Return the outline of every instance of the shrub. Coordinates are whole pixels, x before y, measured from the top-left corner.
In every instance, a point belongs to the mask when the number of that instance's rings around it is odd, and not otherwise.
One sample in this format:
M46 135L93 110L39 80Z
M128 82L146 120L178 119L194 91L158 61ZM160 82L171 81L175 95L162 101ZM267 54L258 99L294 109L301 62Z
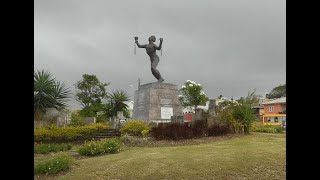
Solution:
M178 123L171 123L169 124L165 125L160 125L157 127L153 127L151 133L153 137L157 140L165 140L163 139L170 140L177 140L188 139L193 137L193 132L191 127Z
M208 128L205 120L198 120L193 122L191 126L187 124L173 123L166 124L162 124L157 127L153 127L151 133L152 136L157 140L180 140L206 136L219 136L234 132L233 131L232 126L230 123L226 122L216 122L211 126Z
M232 132L231 125L230 125L226 123L216 123L214 124L208 128L208 132L207 130L208 136L219 136L227 134Z
M214 118L214 122L219 123L225 124L229 124L231 129L234 133L242 133L243 131L243 127L242 122L241 122L234 117L233 112L235 108L236 104L231 102L226 101L221 103L220 103L217 110L217 117ZM213 126L212 128L214 128Z
M151 129L153 127L157 127L158 124L156 122L150 121L149 120L148 125L150 128Z
M82 125L84 123L85 119L83 116L82 116L77 112L72 112L71 115L71 124L76 125Z
M91 141L87 142L81 146L80 147L78 151L80 155L90 156L107 153L116 153L120 151L120 143L119 139L111 138L113 139L104 139L97 141Z
M147 136L147 133L148 135L150 130L148 129L143 129L145 130L141 131L141 133L143 137Z
M253 123L252 128L251 126L251 131L256 132L272 133L281 133L283 129L281 126L265 125L264 125L261 123Z
M42 173L54 174L58 173L58 172L66 170L70 168L70 166L72 159L69 155L63 154L55 156L51 159L41 163L37 164L34 165L34 174L44 174Z
M207 135L207 124L205 120L197 120L192 124L191 129L192 127L192 132L194 137L200 137L205 135L206 133Z
M144 122L136 120L132 121L130 121L125 124L123 128L120 129L121 133L123 134L127 133L131 135L138 136L142 136L142 131L146 130L150 130L150 127Z
M284 128L280 125L281 126L274 126L274 128L275 128L277 133L282 133L282 132Z
M61 128L59 128L53 125L48 127L37 129L34 130L34 141L37 142L67 142L77 140L89 139L99 132L105 129L109 129L110 128L107 124L103 124L97 123L98 124L94 124L82 126L69 126Z
M109 120L108 119L105 114L99 114L98 116L97 114L96 121L98 123L105 123Z
M61 143L63 144L36 144L34 147L34 153L47 154L50 152L54 152L70 150L72 146L70 143L64 144L66 143Z
M244 133L249 134L250 130L252 124L255 119L255 115L254 115L252 107L251 109L251 104L249 103L244 102L244 103L239 104L235 106L233 111L232 113L234 118L239 121L243 125L244 131Z
M165 124L161 124L160 123L158 127L153 127L151 133L152 136L157 140L177 140L190 139L190 138L206 136L207 134L207 124L205 120L197 120L192 123L191 126L189 124L173 123Z

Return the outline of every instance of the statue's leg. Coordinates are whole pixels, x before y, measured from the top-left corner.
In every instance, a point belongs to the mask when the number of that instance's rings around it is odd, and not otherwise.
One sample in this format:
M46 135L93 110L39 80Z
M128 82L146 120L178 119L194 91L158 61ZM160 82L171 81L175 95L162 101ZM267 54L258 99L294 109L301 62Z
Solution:
M160 72L156 69L157 66L159 62L159 59L158 58L154 58L151 63L151 69L152 73L157 80L161 82L164 80L161 76Z

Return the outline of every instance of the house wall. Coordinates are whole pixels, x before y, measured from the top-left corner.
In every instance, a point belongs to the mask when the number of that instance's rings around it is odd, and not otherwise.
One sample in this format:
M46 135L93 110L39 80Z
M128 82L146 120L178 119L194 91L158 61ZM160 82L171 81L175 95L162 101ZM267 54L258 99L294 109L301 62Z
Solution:
M265 111L265 110L261 108L260 110L259 108L259 115L263 115Z
M280 104L279 112L280 111L281 112L286 110L286 104Z
M267 114L275 114L279 113L280 110L281 112L280 108L280 104L265 104L264 107L264 113ZM272 106L274 107L273 112L269 112L269 107Z

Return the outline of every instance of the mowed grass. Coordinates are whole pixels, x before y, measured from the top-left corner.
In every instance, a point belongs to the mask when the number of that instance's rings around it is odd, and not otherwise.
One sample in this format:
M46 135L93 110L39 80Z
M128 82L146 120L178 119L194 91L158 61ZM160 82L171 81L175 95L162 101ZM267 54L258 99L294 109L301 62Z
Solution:
M69 171L55 176L50 176L45 179L141 179L286 179L286 134L252 133L253 134L221 140L214 142L195 145L168 147L137 147L127 148L118 154L104 155L86 158L77 159Z

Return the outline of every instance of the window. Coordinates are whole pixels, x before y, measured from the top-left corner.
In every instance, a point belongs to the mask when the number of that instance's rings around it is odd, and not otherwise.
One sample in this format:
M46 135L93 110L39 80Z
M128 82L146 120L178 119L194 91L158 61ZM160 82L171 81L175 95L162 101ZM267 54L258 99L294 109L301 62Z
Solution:
M274 122L274 117L266 117L265 120L265 122Z
M275 119L274 117L270 117L270 122L275 122L274 118Z
M270 106L269 108L269 112L273 112L274 110L274 106Z
M283 122L283 117L278 117L278 122Z
M264 120L264 122L271 122L271 121L270 117L265 117Z

